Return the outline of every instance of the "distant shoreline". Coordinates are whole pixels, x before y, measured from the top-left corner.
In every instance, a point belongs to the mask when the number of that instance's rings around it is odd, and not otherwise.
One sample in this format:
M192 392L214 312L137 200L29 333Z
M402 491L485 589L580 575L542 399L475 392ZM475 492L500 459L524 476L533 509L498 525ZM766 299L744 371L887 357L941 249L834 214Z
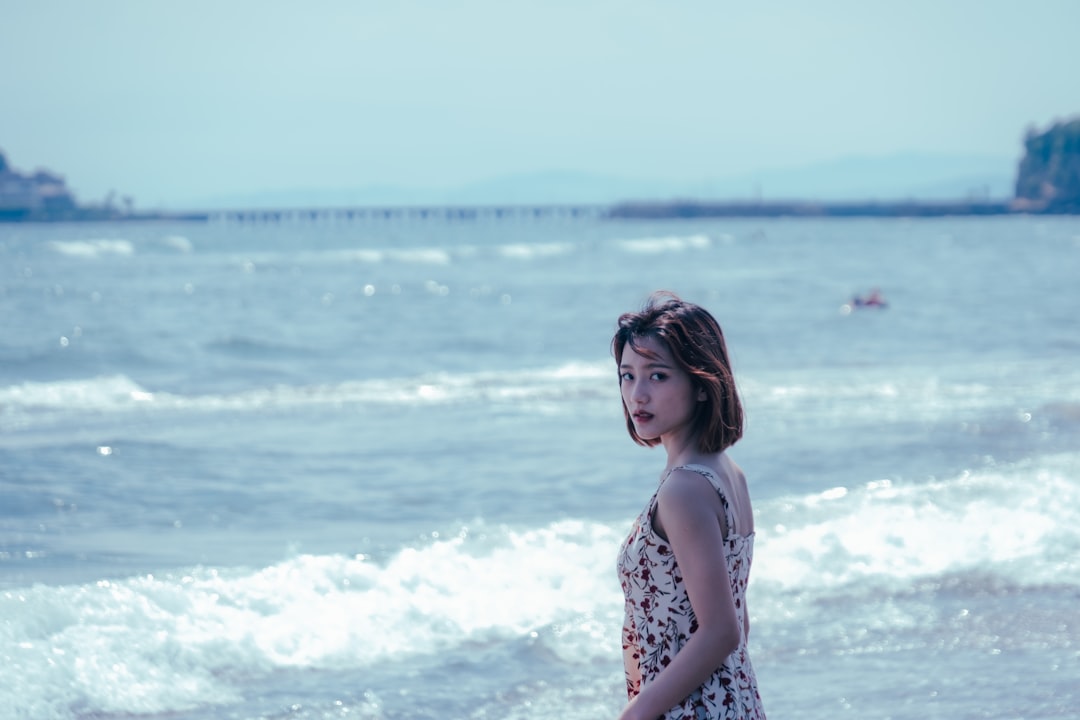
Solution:
M377 207L249 209L174 212L124 213L82 208L56 213L0 213L0 223L199 222L285 222L331 220L365 220L380 219L449 220L575 218L635 220L730 218L881 218L981 217L1015 215L1080 215L1080 203L1050 206L1018 201L982 201L804 202L706 201L679 200L664 202L628 202L612 204L564 204L441 206L397 206Z

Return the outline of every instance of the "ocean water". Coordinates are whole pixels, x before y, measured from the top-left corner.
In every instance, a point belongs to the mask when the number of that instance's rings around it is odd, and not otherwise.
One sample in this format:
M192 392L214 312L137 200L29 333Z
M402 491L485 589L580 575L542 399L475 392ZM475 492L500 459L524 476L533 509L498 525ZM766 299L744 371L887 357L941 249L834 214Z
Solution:
M626 436L608 344L618 313L638 307L650 291L666 287L713 310L727 334L748 415L746 437L729 452L748 472L759 535L750 587L751 649L768 715L775 719L1076 718L1080 694L1080 218L618 222L590 219L0 226L0 718L557 719L615 717L622 705L621 596L614 570L616 547L658 480L663 451L638 448ZM880 286L889 307L852 310L851 296Z

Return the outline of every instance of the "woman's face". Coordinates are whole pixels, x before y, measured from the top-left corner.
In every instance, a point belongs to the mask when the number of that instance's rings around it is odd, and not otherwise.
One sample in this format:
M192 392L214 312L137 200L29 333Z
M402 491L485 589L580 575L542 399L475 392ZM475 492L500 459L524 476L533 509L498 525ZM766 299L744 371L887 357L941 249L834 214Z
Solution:
M642 439L666 441L690 433L697 403L705 399L704 391L695 388L690 375L681 369L673 360L666 344L652 336L638 340L639 347L650 355L641 354L628 343L624 346L619 370L622 399L638 434Z

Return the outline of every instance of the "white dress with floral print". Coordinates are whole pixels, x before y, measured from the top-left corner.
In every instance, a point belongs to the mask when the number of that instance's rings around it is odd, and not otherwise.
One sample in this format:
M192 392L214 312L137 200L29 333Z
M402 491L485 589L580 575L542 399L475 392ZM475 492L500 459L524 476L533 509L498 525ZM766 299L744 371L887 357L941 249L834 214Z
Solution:
M626 622L623 635L623 652L637 661L640 672L638 677L627 671L627 691L629 699L635 697L643 685L650 684L697 629L697 623L673 552L668 542L656 533L651 522L657 499L655 492L636 521L618 557L618 571L626 602ZM752 665L747 652L745 635L741 633L739 646L700 687L662 716L666 720L712 720L716 719L761 720L765 718ZM729 532L725 552L739 627L744 627L746 589L753 555L753 533L744 536ZM696 472L707 478L720 495L729 530L735 528L735 519L719 480L709 468L697 464L678 467Z

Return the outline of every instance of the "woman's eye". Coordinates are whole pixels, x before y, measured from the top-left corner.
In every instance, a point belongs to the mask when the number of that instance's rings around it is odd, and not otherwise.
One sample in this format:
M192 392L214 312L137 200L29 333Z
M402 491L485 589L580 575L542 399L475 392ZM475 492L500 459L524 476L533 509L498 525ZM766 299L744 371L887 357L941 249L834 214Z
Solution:
M620 376L620 380L624 381L628 381L633 379L631 373L622 373Z
M667 377L664 373L656 372L651 375L651 379L655 381L659 381L663 380Z

